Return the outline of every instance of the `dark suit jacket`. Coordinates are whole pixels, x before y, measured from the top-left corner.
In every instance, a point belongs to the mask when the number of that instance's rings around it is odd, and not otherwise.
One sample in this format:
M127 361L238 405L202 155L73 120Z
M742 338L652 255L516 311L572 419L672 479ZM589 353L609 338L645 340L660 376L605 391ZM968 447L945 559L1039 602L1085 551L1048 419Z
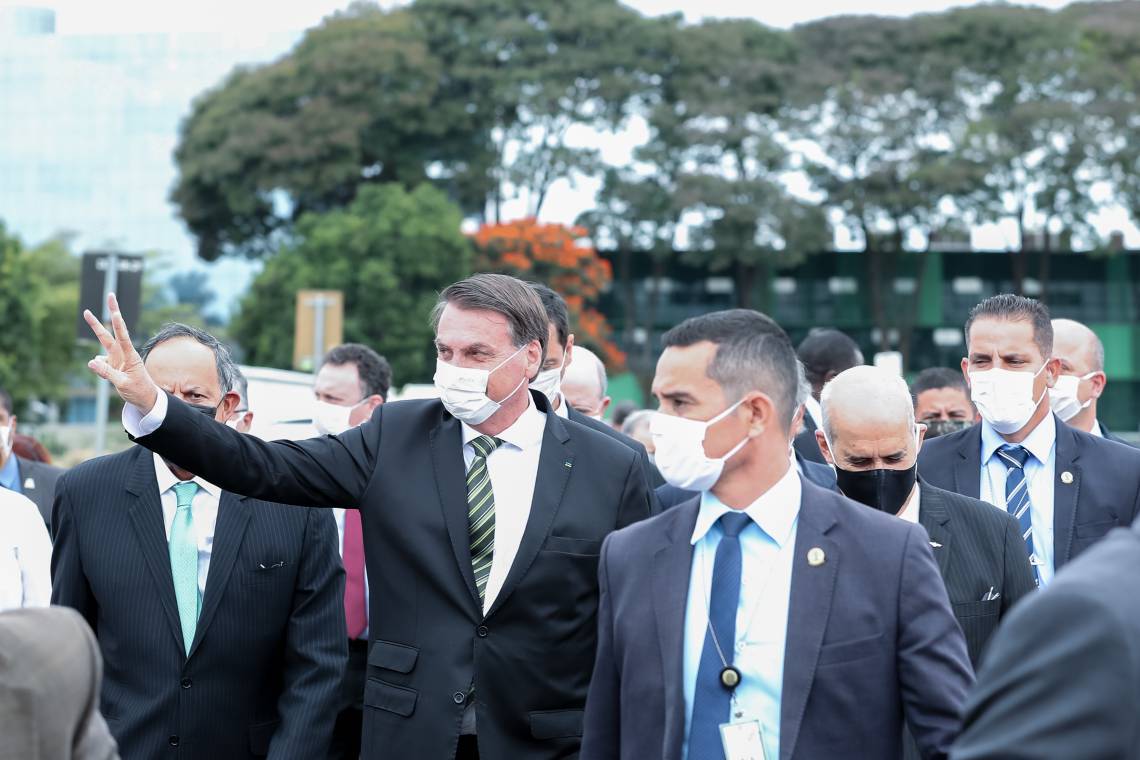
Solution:
M804 479L822 488L839 493L834 472L829 465L822 465L802 459L797 451L796 457ZM661 509L667 509L683 503L698 495L697 492L681 489L666 483L656 489L656 497Z
M23 494L35 503L49 529L56 485L58 480L65 470L45 463L32 461L17 457L19 476Z
M1140 523L1113 532L1098 545L1066 567L1048 587L1016 608L991 642L980 669L977 688L968 701L964 729L950 756L956 760L1020 758L1079 758L1083 760L1137 760L1140 756L1140 579Z
M804 482L796 537L782 690L780 760L893 759L901 756L904 712L929 757L944 757L959 729L960 713L973 679L963 636L954 618L924 530ZM685 615L693 550L690 539L700 506L697 498L606 539L599 571L601 590L598 655L588 702L582 760L661 758L679 760L682 751L685 717L682 677ZM810 548L822 548L826 562L813 568L806 559Z
M1132 444L1112 432L1103 423L1099 423L1101 428L1101 433L1105 439L1128 446L1132 447Z
M1140 450L1077 431L1057 420L1056 429L1054 499L1054 565L1057 570L1094 544L1113 528L1129 526L1137 516L1140 499ZM919 473L926 482L937 487L977 499L981 492L980 472L981 424L959 432L925 441L919 456ZM1065 483L1064 473L1072 475L1071 482Z
M229 490L288 503L360 508L370 587L370 649L364 701L363 756L439 760L455 756L465 704L473 685L480 755L490 759L571 758L579 748L583 712L596 645L597 565L602 540L613 530L647 517L650 505L642 469L633 450L609 437L547 413L532 507L516 558L495 601L484 616L472 573L461 424L436 400L409 400L380 405L369 421L336 437L267 443L215 423L173 398L162 428L139 442ZM531 392L540 411L550 412L544 395Z
M28 608L0 613L0 757L9 760L118 760L116 745L98 708L101 676L101 661L96 641L82 618L72 610L60 608Z
M342 578L335 522L327 510L300 511L223 492L219 506L212 555L196 636L188 657L183 646L161 504L151 452L137 446L125 452L87 462L66 474L58 484L54 516L53 603L78 609L96 633L106 666L102 695L103 711L125 759L168 757L177 743L178 757L216 760L260 757L310 759L325 755L337 709L338 688L347 653Z
M794 438L793 445L799 456L808 461L826 465L826 461L819 447L815 434L816 426L812 417L805 413L801 432Z
M595 419L581 413L571 407L567 406L568 419L602 433L622 443L636 452L646 477L646 482L650 492L664 484L664 480L657 468L649 459L647 452L643 444L613 428L604 422ZM566 403L564 398L562 403Z

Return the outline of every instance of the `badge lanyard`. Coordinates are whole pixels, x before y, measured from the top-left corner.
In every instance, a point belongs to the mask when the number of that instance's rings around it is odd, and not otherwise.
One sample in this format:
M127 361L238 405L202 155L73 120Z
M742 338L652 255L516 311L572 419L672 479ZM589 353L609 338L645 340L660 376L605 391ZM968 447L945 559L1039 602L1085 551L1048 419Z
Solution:
M712 623L709 594L711 583L708 573L705 556L706 552L702 551L700 559L702 580L702 590L704 597L706 612L706 627L713 641L715 650L722 664L722 669L719 679L723 687L731 691L732 710L734 717L741 717L735 689L743 679L739 669L728 663L716 631ZM746 612L744 631L749 629L764 599L764 595L788 546L795 543L788 539L778 550L775 557L769 562L751 612ZM733 631L733 651L735 652L736 631ZM793 522L793 529L798 519L798 514ZM741 569L743 574L743 545Z

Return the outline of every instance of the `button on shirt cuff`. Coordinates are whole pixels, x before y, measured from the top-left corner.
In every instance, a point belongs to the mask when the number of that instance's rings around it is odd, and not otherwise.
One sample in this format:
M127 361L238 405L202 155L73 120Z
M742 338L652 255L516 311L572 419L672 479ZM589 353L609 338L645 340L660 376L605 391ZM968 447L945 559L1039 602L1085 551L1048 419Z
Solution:
M146 415L137 407L131 404L124 404L122 415L122 424L127 433L136 439L155 432L164 422L168 408L168 399L165 392L159 392L154 406Z

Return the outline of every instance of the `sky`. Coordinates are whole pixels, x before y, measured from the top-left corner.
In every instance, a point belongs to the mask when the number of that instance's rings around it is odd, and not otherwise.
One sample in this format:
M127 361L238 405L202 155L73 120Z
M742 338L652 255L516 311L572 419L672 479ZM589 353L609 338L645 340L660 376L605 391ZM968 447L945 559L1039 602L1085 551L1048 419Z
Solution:
M277 29L294 29L312 26L326 15L349 5L348 0L197 0L193 2L156 2L152 0L0 0L0 5L42 6L54 8L57 13L57 30L61 33L83 33L157 31L216 31L223 27L265 25ZM788 27L797 23L839 14L869 13L887 15L909 15L976 3L939 0L799 0L795 2L779 2L775 0L626 0L626 4L648 15L682 11L690 21L706 17L753 17L771 26ZM1044 0L1030 4L1056 8L1068 4L1060 0ZM382 0L381 5L395 5L394 0Z

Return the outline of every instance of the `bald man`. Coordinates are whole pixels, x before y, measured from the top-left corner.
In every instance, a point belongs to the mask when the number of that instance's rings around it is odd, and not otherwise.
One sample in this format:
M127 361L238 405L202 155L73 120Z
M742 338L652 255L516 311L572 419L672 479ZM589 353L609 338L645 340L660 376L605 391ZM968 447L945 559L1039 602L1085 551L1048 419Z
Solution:
M583 346L575 346L573 355L574 361L568 365L562 384L562 393L565 401L572 408L583 414L596 420L602 420L605 412L612 400L607 394L607 378L604 365L596 354Z
M1054 387L1049 390L1050 402L1054 413L1065 423L1078 430L1122 443L1127 443L1111 433L1098 420L1097 403L1106 388L1107 379L1104 369L1104 346L1096 333L1082 323L1066 319L1053 319L1052 323L1054 333L1053 356L1061 361L1061 373Z
M858 366L842 372L824 387L821 399L823 426L816 438L827 461L835 466L838 486L847 497L871 507L925 527L957 620L965 633L971 661L976 665L985 645L1003 617L1018 600L1036 588L1017 522L1012 516L981 501L938 489L917 478L917 459L926 426L916 424L909 388L901 377L873 366Z

